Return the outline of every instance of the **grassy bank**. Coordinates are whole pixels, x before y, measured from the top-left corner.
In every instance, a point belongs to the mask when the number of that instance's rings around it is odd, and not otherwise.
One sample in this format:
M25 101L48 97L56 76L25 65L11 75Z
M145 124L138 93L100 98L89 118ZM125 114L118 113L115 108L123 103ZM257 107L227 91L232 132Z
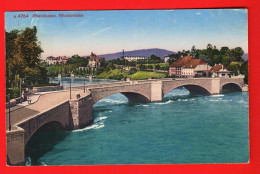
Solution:
M165 73L152 72L144 71L139 71L129 77L133 80L140 80L152 78L154 79L163 78L167 76L167 74Z
M146 71L139 71L131 75L130 75L129 71L121 69L113 69L115 70L105 71L103 72L97 76L96 77L96 78L105 79L111 79L120 80L124 79L128 77L132 79L133 80L142 80L151 78L155 79L159 78L163 78L167 76L167 73L150 72Z
M142 68L144 69L148 69L146 68L151 69L166 70L170 69L169 68L169 64L167 63L157 63L155 64L142 64ZM136 66L140 68L140 64L136 64L138 65Z
M100 74L96 76L96 78L105 79L112 79L119 80L127 78L129 75L129 71L121 69L113 69L115 70L105 71Z

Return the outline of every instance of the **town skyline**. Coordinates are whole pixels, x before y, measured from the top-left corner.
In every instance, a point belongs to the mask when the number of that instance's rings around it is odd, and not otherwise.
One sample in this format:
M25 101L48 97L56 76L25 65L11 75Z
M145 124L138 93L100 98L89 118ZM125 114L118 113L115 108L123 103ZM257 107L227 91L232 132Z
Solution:
M248 47L247 9L199 9L195 10L124 10L102 11L83 11L29 12L6 12L6 31L10 31L14 29L22 30L23 28L37 26L37 35L42 47L44 51L41 56L44 59L49 56L71 56L77 54L81 56L88 56L92 51L98 55L120 52L124 49L126 51L155 48L164 49L176 52L184 50L190 50L193 45L198 49L205 49L208 43L220 48L227 45L230 48L240 47L247 53ZM60 13L67 14L80 14L84 17L33 17L33 14L42 15L46 15L50 14L59 16ZM22 13L28 14L28 17L22 19L14 18L14 15L18 15Z

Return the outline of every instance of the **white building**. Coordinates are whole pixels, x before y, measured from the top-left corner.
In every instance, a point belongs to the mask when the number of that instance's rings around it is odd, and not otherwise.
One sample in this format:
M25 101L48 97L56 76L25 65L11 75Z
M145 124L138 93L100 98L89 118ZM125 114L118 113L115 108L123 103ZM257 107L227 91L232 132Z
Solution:
M52 56L50 56L46 58L46 62L48 65L55 64L56 64L56 58Z
M231 76L230 75L231 72L227 70L225 66L221 64L215 64L210 70L211 75L212 73L212 77L223 77L227 78Z
M167 63L169 62L167 61L171 58L168 56L164 56L164 62Z
M100 65L100 60L98 56L92 52L91 53L88 65L91 69L99 69Z
M206 76L209 71L212 67L211 66L207 64L208 63L200 59L193 59L187 63L182 69L181 71L182 77L193 77L197 76L199 77Z
M178 59L170 65L169 70L169 75L173 75L177 77L198 77L207 76L209 71L211 68L211 66L206 62L200 59L195 59L191 56L185 56Z
M59 64L61 63L66 64L69 58L65 56L60 56L56 57L50 56L46 58L46 61L48 65L60 63Z
M148 58L144 56L124 56L125 59L129 61L131 61L144 60Z

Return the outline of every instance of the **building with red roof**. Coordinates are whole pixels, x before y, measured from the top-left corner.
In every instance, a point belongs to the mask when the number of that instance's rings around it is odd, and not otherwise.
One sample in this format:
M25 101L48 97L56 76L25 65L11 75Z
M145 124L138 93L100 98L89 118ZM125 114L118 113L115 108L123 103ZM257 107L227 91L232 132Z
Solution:
M228 71L224 65L220 64L215 64L210 70L211 76L214 77L230 77L231 71Z
M183 57L182 57L173 62L169 67L169 74L170 76L173 75L177 77L181 77L182 76L182 72L181 71L184 66L190 61L194 58L191 56L185 56Z
M201 59L195 59L191 56L185 56L178 59L170 65L169 70L169 75L174 75L177 77L194 77L199 76L197 77L203 76L207 76L208 73L211 68L211 67L208 63Z
M100 65L100 60L98 56L92 52L91 51L90 60L89 58L89 63L88 64L91 69L99 69Z

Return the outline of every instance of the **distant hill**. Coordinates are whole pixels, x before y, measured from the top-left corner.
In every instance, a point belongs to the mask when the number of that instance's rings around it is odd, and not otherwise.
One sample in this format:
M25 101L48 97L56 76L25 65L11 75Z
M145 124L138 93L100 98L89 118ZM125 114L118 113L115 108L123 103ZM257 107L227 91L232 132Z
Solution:
M124 54L126 56L145 56L147 57L153 55L153 54L157 56L162 58L166 55L172 54L175 53L175 52L163 49L155 48L151 49L144 49L129 51L125 51ZM116 52L118 53L113 53L109 54L97 55L101 58L106 58L104 59L109 60L122 57L123 55L123 53L121 52Z
M248 53L244 53L244 55L242 57L243 60L246 61L248 60Z
M165 55L167 55L172 54L177 52L170 51L165 49L153 48L151 49L144 49L129 51L125 51L124 54L126 56L145 56L147 57L153 55L153 54L157 56L162 58L163 59ZM113 59L119 58L123 56L122 50L121 52L119 52L107 54L97 55L101 58L105 58L107 61ZM243 60L247 61L248 59L248 53L244 53L244 55L242 57ZM89 57L87 56L82 56L85 57Z

